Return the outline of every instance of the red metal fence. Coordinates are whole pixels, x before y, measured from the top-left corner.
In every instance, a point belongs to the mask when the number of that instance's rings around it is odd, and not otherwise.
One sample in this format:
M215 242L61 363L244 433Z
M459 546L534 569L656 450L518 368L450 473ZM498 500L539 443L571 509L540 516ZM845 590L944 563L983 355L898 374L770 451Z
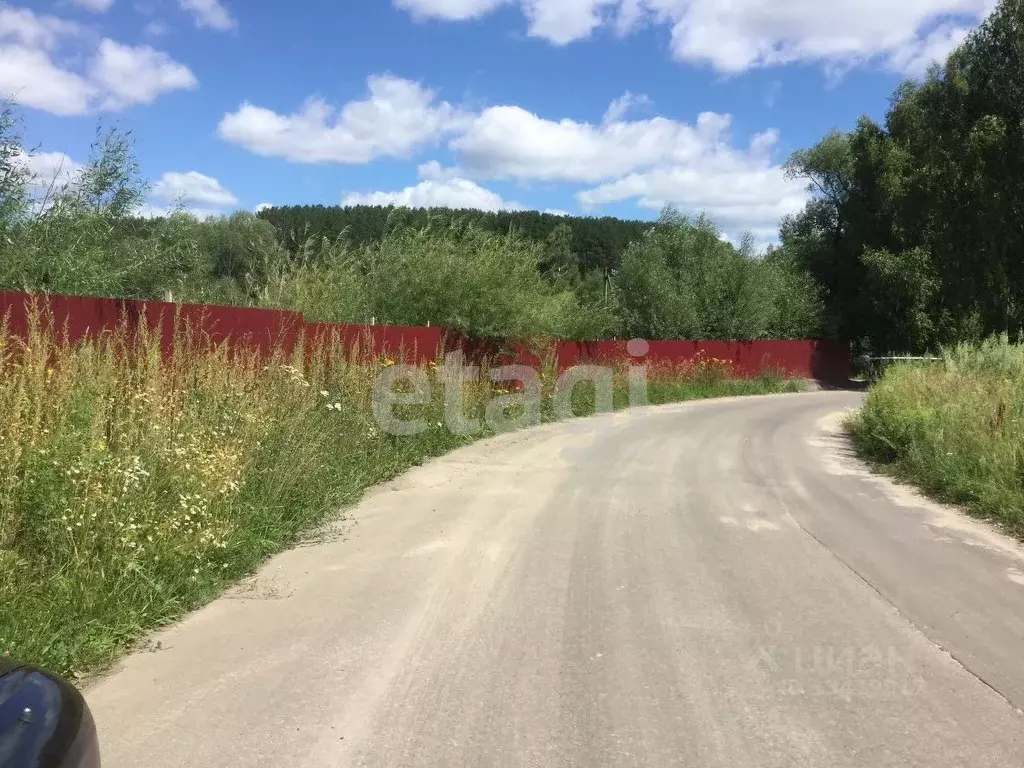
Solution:
M441 328L337 325L306 323L301 313L287 311L66 296L30 296L26 294L0 292L0 318L6 318L9 330L16 336L26 337L33 301L71 343L115 329L125 322L131 331L143 324L159 335L166 349L170 347L175 329L219 343L229 342L268 352L276 347L292 350L301 336L313 341L336 337L348 350L357 346L365 353L404 358L407 362L424 363L450 351L463 350L470 361L493 356L507 363L538 364L539 356L522 343L497 339L470 339L460 332ZM683 341L669 340L629 344L625 341L558 341L554 348L559 370L587 363L626 361L675 364L692 360L700 356L729 361L738 375L755 376L767 368L783 371L787 376L832 381L845 381L851 374L851 345L838 340Z

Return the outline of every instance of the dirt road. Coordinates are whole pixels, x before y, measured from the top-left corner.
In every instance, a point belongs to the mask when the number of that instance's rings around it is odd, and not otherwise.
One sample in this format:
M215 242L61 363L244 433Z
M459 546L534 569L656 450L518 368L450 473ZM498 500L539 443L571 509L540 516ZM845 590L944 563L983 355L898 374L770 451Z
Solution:
M837 430L841 414L859 403L858 394L827 393L695 403L544 427L477 444L422 467L368 496L328 540L278 556L248 585L156 637L161 649L127 658L112 675L89 690L108 767L427 766L440 768L653 766L726 767L1024 766L1024 551L987 527L871 476L852 458Z

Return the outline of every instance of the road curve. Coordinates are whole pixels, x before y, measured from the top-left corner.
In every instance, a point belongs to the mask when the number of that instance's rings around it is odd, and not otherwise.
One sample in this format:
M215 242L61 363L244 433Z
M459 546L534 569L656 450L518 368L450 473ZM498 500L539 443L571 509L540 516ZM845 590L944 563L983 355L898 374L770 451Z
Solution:
M502 766L866 767L1024 766L1024 551L998 532L869 475L850 455L837 427L842 414L861 402L849 392L696 402L543 427L478 443L415 470L369 495L326 540L282 554L249 584L157 636L160 650L134 655L86 692L100 729L105 767L372 766L460 768Z

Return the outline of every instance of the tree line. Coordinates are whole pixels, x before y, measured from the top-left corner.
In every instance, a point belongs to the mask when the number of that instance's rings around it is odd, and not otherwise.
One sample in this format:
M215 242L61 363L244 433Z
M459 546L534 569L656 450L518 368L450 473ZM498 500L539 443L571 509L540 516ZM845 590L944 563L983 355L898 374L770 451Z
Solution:
M444 210L417 211L376 208L331 209L325 208L281 209L198 220L184 209L156 219L136 216L148 193L134 157L132 137L116 128L98 133L90 161L70 178L51 180L34 178L22 143L20 115L10 106L0 116L0 289L293 309L321 322L447 326L483 336L596 339L617 337L741 339L810 337L818 334L822 307L815 286L800 269L782 259L758 257L749 240L734 248L707 217L689 219L667 209L657 223L578 218L521 212L502 214Z
M877 351L925 352L953 342L974 340L998 332L1017 334L1024 328L1024 0L1002 0L989 18L940 65L934 65L922 81L906 81L895 92L882 124L864 116L851 131L830 133L813 147L796 153L788 164L790 174L807 180L814 197L804 211L783 221L777 257L808 271L822 288L827 331L852 340L862 349Z

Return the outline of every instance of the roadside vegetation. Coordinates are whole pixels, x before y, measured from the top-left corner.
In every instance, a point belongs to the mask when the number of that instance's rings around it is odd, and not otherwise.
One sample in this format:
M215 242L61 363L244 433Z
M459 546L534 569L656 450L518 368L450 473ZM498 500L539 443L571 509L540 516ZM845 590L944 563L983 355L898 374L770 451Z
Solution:
M943 499L963 503L1020 535L1024 529L1024 351L1005 336L1024 327L1021 213L1024 209L1024 0L1002 0L989 21L922 81L900 86L883 126L865 118L849 133L834 133L790 159L789 172L807 181L814 198L803 212L782 222L779 246L758 254L750 238L732 246L706 217L684 218L670 208L653 224L516 215L362 209L281 209L200 221L183 210L160 218L139 218L146 196L127 132L100 132L86 168L48 180L32 176L17 109L0 108L0 290L118 297L300 310L316 321L446 326L471 334L532 339L614 337L740 339L840 336L873 353L945 351L940 365L891 367L850 426L858 446L868 457ZM460 437L446 428L438 366L429 367L431 400L405 410L433 426L418 435L395 437L379 427L371 406L372 382L393 360L350 358L338 347L262 360L182 338L168 360L156 340L124 331L69 347L38 322L28 340L0 332L0 651L69 674L103 665L147 632L204 603L379 482L489 432ZM701 360L651 372L647 396L652 403L798 389L768 371L759 379L738 381L723 361ZM464 386L466 413L480 417L493 397L510 394L488 382ZM594 392L583 385L572 397L576 416L594 411ZM554 374L545 370L542 417L553 419ZM624 367L615 375L615 407L629 402Z
M160 340L127 329L70 345L60 341L45 316L37 313L28 339L14 336L0 320L0 621L0 652L69 674L101 667L146 633L201 605L377 484L425 460L492 432L456 435L445 426L441 366L427 366L432 395L427 405L402 407L406 418L420 417L431 427L416 435L394 437L379 425L370 402L376 376L399 361L367 358L329 345L263 359L181 334L170 357L161 354ZM651 338L691 333L716 338L814 335L821 302L806 276L758 259L749 244L739 249L723 242L710 220L689 221L671 212L636 231L621 270L588 270L564 221L539 237L515 228L498 231L478 217L389 211L373 238L311 232L308 226L285 232L249 212L201 222L183 210L158 218L139 218L148 191L139 174L130 133L100 131L86 167L48 180L32 176L17 111L9 106L0 111L0 290L300 310L310 321L442 326L481 336L515 337L541 350L554 338L601 338L648 330ZM677 366L651 368L647 393L651 403L800 389L769 370L757 379L739 379L724 360L699 359ZM481 419L493 397L512 394L490 382L484 369L481 381L464 385L465 413ZM573 415L595 412L595 388L583 384L572 392ZM554 370L544 370L542 420L556 418ZM614 375L614 407L629 405L626 363Z
M809 272L823 293L825 330L851 340L858 354L942 356L939 365L905 364L890 367L869 395L865 410L850 426L857 445L866 457L942 500L958 502L1022 535L1024 511L1024 347L1008 342L1024 330L1024 70L1024 0L1001 0L985 23L921 80L904 82L895 92L882 123L863 116L852 130L832 132L813 147L796 153L788 165L791 175L807 180L813 198L802 212L783 221L776 256Z
M865 408L853 418L848 426L859 449L877 466L913 483L940 500L962 504L978 515L996 521L1018 537L1024 536L1024 346L1010 343L1006 337L997 337L977 345L963 344L946 349L941 362L932 364L905 363L892 366L869 394Z
M257 567L263 560L360 498L365 489L427 459L492 433L485 425L476 435L458 436L445 427L442 367L427 365L432 397L424 406L401 405L403 419L423 418L430 427L416 436L392 436L377 423L372 408L372 382L395 360L355 358L327 343L312 353L262 360L180 337L171 358L161 356L159 340L122 331L74 346L59 343L39 316L27 341L0 334L0 519L0 652L70 674L104 665L143 634L199 606ZM684 365L655 369L650 376L649 397L655 403L728 395L795 391L799 386L766 372L760 379L738 381L724 361L701 359ZM480 381L463 384L465 414L482 420L493 397L510 395L482 371ZM583 415L594 412L594 386L583 384L574 389L573 413ZM554 418L555 376L543 370L542 419ZM626 368L615 372L615 406L628 405Z

